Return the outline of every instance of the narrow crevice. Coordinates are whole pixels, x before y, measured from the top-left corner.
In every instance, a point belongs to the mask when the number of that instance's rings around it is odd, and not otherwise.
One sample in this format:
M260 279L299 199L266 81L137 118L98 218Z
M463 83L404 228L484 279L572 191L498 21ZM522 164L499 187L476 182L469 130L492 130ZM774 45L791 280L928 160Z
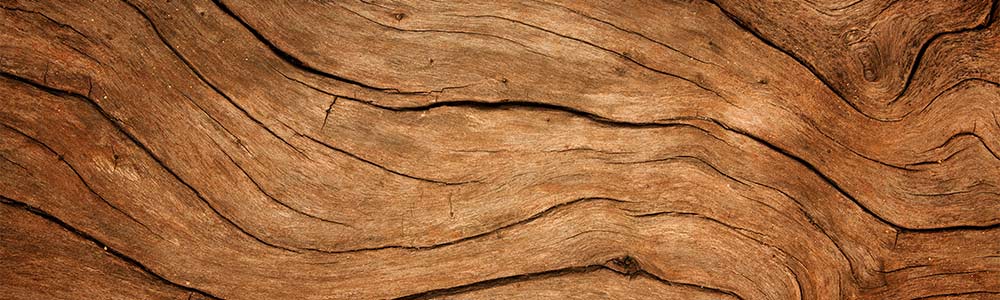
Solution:
M583 17L609 26L623 32L637 36L643 39L661 46L703 64L713 65L718 67L718 65L698 58L688 54L675 48L670 45L649 37L637 31L627 29L605 20L600 19L556 3L552 3L535 0L533 1L537 3L551 5L562 9Z
M844 258L848 265L848 268L852 271L851 275L854 280L857 281L857 277L854 273L854 266L852 260L845 253L842 246L821 226L819 224L807 211L799 200L784 191L766 184L753 181L748 179L752 183L759 185L777 192L789 199L796 204L797 209L806 219L814 227L829 240L833 244L840 255ZM776 212L780 212L775 209Z
M740 179L730 175L722 171L712 164L705 160L699 157L687 155L677 155L668 157L653 159L639 161L617 162L606 162L609 164L641 164L661 162L680 160L694 161L700 164L704 165L713 170L717 173L731 180L744 186L749 186L747 183Z
M139 225L154 235L161 239L165 239L161 235L133 216L108 200L98 193L94 189L84 178L69 162L65 160L64 156L46 144L32 136L22 131L7 124L0 122L0 125L22 136L45 149L55 156L56 156L59 161L75 174L85 188L94 196L103 203L126 217L130 220Z
M0 196L0 203L19 209L21 209L55 224L77 237L94 244L101 251L106 252L152 277L157 281L167 285L172 286L190 293L195 293L207 298L216 299L220 298L208 292L192 287L179 284L169 280L153 271L148 267L137 260L111 247L89 234L70 225L56 217L40 209L29 204L2 196Z
M333 100L332 100L325 111L325 115L320 130L324 130L328 122L329 116L333 109L333 107L336 103L339 98L340 97L334 96Z
M942 159L930 161L924 161L913 163L906 165L909 167L918 167L932 165L938 165L949 161L955 157L959 154L970 148L966 147L954 152Z
M307 64L278 47L272 42L266 38L258 31L251 26L243 19L235 13L221 0L213 0L217 7L224 13L235 20L258 40L266 46L273 53L284 61L297 68L305 71L308 73L328 78L347 83L368 89L385 92L398 92L397 89L377 87L362 83L357 81L332 74L319 70Z
M471 100L460 100L435 102L422 105L397 107L383 105L375 102L333 93L280 72L286 78L323 94L384 110L399 112L424 112L443 107L459 107L484 110L499 110L515 108L522 109L534 109L558 111L585 118L599 124L611 127L638 128L687 127L701 131L711 135L708 131L699 127L687 124L654 122L635 122L615 120L601 116L591 112L572 107L544 102L516 99L502 99L495 101Z
M761 236L767 237L768 235L750 229L734 226L719 220L715 218L698 213L677 211L660 211L655 212L636 214L625 214L631 217L638 218L652 218L664 216L674 216L695 218L709 221L730 229L741 236L757 242L760 244L774 248L777 248L766 244L746 234L746 232L752 233Z
M906 227L887 220L872 211L858 200L832 179L820 171L813 165L807 161L755 135L737 128L731 127L715 119L708 119L721 127L732 132L749 138L788 158L792 159L808 169L813 173L818 176L842 195L849 199L864 212L872 216L877 220L894 228L900 231L919 232L937 232L957 230L982 230L1000 227L1000 223L987 225L963 225L934 228L916 228Z
M266 191L238 162L216 143L213 141L219 151L228 158L231 163L239 169L244 176L249 179L252 184L256 187L256 189L272 201L292 211L305 216L325 223L329 223L350 228L355 228L349 224L333 220L328 219L308 213L293 207L275 197Z
M944 96L949 92L965 85L971 84L973 82L980 82L984 83L989 84L996 88L1000 88L1000 83L998 83L988 79L976 77L969 77L961 80L953 84L949 87L941 91L937 94L920 109L918 113L923 113L930 109L933 103L935 103L939 98ZM914 112L917 112L914 110L910 110L903 115L900 119L904 118Z
M911 265L898 268L894 269L884 270L879 270L880 273L886 274L899 272L913 269L920 268L930 267L932 265L926 264L921 264L917 265Z
M885 106L890 106L894 104L908 92L910 85L918 70L923 59L923 57L928 48L937 40L945 36L970 32L976 32L990 27L995 21L994 15L1000 1L993 0L986 15L984 20L979 24L973 27L941 32L936 33L923 43L917 53L914 59L910 64L909 72L906 77L902 88Z
M858 107L851 101L840 91L834 87L825 76L821 75L814 66L795 54L778 46L773 42L763 37L761 33L751 24L747 23L725 9L715 0L705 0L718 8L720 12L732 21L736 25L756 38L768 46L778 51L791 58L810 72L829 90L855 111L863 115L868 118L882 122L888 122L892 121L891 119L877 118L865 112Z
M283 247L270 243L251 233L224 215L199 191L190 184L181 178L177 173L167 166L165 162L135 136L129 131L127 131L121 121L111 115L106 111L95 101L82 95L75 93L52 88L22 77L1 71L0 76L14 80L30 86L58 97L65 97L79 99L90 106L108 121L116 130L122 134L145 153L165 171L187 188L202 202L221 219L245 235L263 244L272 248L295 253L300 253L293 249Z
M142 10L137 6L125 0L120 0L131 7L146 20L163 45L167 47L199 80L218 94L239 110L246 116L258 125L287 146L304 157L308 157L306 154L279 135L272 130L261 121L253 116L233 99L226 94L219 88L212 83L202 74L198 71L196 67L171 44L168 41L162 34L151 18Z
M496 234L497 233L517 226L526 224L538 219L548 216L562 209L567 209L572 206L588 202L599 201L607 201L615 203L633 203L631 201L602 197L585 197L557 204L526 218L496 228L488 231L454 240L425 246L404 246L394 245L334 251L321 251L328 253L351 253L392 249L411 250L418 251L431 250L453 245Z
M824 131L811 119L805 116L799 115L799 118L803 120L819 133L828 139L857 156L869 161L874 162L880 165L894 169L909 172L919 172L920 170L910 168L906 166L901 166L885 162L881 160L874 158L868 156L855 150L855 149L844 144L839 140L831 136Z
M24 13L37 15L45 19L61 28L65 28L70 30L77 34L85 39L90 40L90 38L85 34L78 30L74 27L68 24L63 23L43 13L25 9L17 7L9 7L4 5L0 5L0 8L11 11Z
M387 29L401 32L424 33L434 33L459 34L477 36L498 39L512 43L521 47L532 53L549 58L553 58L552 56L536 51L531 47L520 42L502 36L484 33L462 31L450 30L422 29L409 29L392 26L379 22L343 6L338 4L339 7L363 19ZM429 94L433 92L439 92L445 89L450 89L466 87L471 85L463 85L465 86L452 87L448 87L437 90L427 91L397 91L393 93L406 94Z
M3 155L1 151L0 154L0 159L14 165L19 168L25 171L30 173L30 170L24 166L17 162Z
M1000 295L1000 291L987 291L973 291L953 293L941 294L936 294L932 295L913 298L910 300L923 300L937 298L944 298L948 297L948 298L968 296L977 295Z
M620 53L585 40L555 32L545 28L518 20L492 15L461 15L449 14L449 16L469 18L482 18L502 20L531 28L561 37L567 39L582 43L624 59L647 70L658 74L677 79L690 83L701 89L714 95L730 105L738 106L717 92L707 87L702 84L687 78L651 67L640 62L626 53Z
M995 273L995 271L987 270L978 270L974 271L968 271L952 272L948 272L928 274L912 277L908 277L907 280L913 280L925 278L945 276L966 275L984 273Z
M552 270L514 275L486 280L453 287L437 289L395 298L397 300L406 300L429 299L456 295L528 281L549 279L574 274L589 273L601 271L609 271L614 274L632 277L639 276L654 280L668 286L683 286L713 293L726 295L738 299L743 300L744 298L734 292L697 284L684 283L665 280L638 267L635 271L630 274L623 273L606 264L613 263L614 259L604 264L597 264L573 267L569 267Z
M206 111L204 107L203 107L186 94L182 92L181 95L187 99L191 103L196 107L205 115L209 118L232 138L243 150L252 155L253 153L243 141L240 137L232 132L224 125L217 119Z
M462 185L472 183L480 183L476 180L456 182L444 181L419 177L407 174L391 169L352 153L329 144L308 134L306 134L301 136L303 136L316 143L336 152L343 154L352 158L366 163L387 172L404 177L420 181L443 185Z
M945 147L960 138L971 137L977 140L996 160L1000 161L1000 156L987 144L985 140L981 137L974 131L964 131L954 134L948 138L945 142L938 146L924 151L924 153L936 150ZM997 124L999 129L1000 128L1000 124Z

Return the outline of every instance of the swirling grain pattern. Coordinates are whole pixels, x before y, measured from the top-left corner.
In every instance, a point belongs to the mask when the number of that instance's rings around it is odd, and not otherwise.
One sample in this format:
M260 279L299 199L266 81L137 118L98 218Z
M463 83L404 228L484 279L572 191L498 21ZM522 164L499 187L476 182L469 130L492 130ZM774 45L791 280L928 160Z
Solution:
M0 0L0 299L1000 299L1000 34L997 0L598 1L224 0Z

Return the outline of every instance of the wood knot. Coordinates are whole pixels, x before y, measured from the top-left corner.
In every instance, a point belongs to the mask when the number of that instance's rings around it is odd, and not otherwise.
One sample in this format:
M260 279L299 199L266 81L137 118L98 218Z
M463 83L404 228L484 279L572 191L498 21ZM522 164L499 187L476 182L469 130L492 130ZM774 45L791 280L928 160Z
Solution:
M398 21L400 21L407 17L408 16L404 13L394 13L392 16Z
M860 29L855 28L847 31L842 35L845 44L852 45L864 41L869 35L867 31Z
M880 77L878 70L880 59L880 54L875 44L867 42L864 42L855 47L856 58L861 62L863 69L863 76L866 81L871 82L877 81Z
M637 275L642 269L638 261L634 258L627 255L625 256L612 259L608 262L607 266L613 270L619 273L631 276Z

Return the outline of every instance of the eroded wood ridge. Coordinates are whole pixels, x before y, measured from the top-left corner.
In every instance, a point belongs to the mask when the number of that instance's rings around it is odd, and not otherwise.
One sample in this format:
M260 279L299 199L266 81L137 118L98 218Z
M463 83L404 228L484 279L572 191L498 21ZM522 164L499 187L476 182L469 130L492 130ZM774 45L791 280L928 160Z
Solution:
M0 0L0 257L1 298L324 299L933 299L1000 299L1000 27L998 1L862 0L840 1L503 1L499 2L174 0L28 1Z

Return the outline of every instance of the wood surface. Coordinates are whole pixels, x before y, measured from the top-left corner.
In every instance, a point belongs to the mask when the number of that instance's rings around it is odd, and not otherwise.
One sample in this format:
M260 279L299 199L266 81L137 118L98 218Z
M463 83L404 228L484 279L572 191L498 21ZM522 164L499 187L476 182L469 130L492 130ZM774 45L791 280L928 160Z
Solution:
M522 1L288 0L0 0L0 289L4 299L1000 299L1000 26L998 0L810 0Z

